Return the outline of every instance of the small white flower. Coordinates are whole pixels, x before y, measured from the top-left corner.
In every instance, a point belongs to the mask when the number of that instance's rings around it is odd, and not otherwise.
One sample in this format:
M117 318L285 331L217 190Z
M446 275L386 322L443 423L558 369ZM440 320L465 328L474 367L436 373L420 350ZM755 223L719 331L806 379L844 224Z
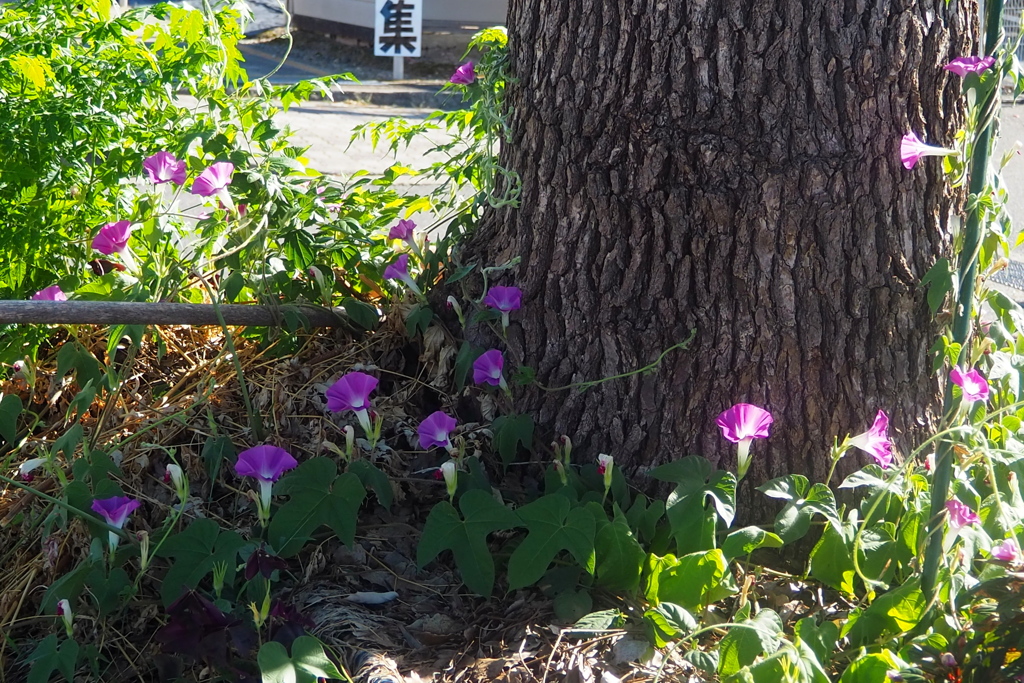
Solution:
M26 461L19 466L19 475L22 480L27 481L32 481L33 477L32 472L47 462L47 458L35 458Z

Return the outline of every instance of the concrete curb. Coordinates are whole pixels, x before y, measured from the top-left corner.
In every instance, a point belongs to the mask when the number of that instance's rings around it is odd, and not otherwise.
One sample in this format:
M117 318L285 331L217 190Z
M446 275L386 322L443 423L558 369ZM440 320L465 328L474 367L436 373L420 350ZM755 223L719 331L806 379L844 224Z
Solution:
M462 105L461 95L454 91L439 93L446 82L442 80L408 80L404 81L368 81L357 83L341 81L332 90L336 102L353 103L380 106L450 110L459 109ZM334 74L315 66L290 58L270 80L276 86L291 85L303 79L328 77ZM277 57L253 44L241 44L240 47L250 71L250 77L259 77L277 65ZM311 99L324 100L322 94L314 93Z
M378 83L343 83L333 89L335 103L358 103L368 105L414 108L436 109L448 111L456 110L463 107L461 96L455 92L439 92L444 82L408 83L410 82Z

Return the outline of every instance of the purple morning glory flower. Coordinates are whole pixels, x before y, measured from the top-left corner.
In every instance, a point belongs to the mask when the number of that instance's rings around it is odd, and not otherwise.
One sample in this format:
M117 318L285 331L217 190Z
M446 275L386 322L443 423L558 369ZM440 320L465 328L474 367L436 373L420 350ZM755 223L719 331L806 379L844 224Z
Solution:
M131 221L119 221L112 223L108 223L103 226L95 237L92 242L92 248L97 251L106 255L123 252L126 247L130 238L131 228Z
M505 313L515 310L518 310L521 306L522 292L519 288L512 286L497 286L490 288L483 301L484 304Z
M990 56L985 57L973 56L956 58L942 68L956 74L961 77L965 77L969 73L978 73L990 69L995 63L995 58Z
M340 378L326 390L328 409L334 412L353 411L367 435L372 432L368 411L372 407L368 395L378 386L378 379L362 372L350 372Z
M52 285L39 291L32 295L31 300L48 301L67 301L67 297L58 285Z
M912 169L921 158L925 156L946 156L958 154L956 150L924 144L912 131L903 136L901 143L901 160L906 169Z
M522 292L519 288L512 286L496 286L490 288L483 300L484 304L501 312L502 318L503 329L508 327L509 321L509 313L514 310L518 310L521 306Z
M262 482L272 483L277 481L284 472L297 466L297 461L284 449L270 445L261 445L242 451L238 456L235 466L236 473L240 476L251 476Z
M436 411L421 422L418 429L419 441L422 448L427 449L436 446L450 450L452 446L449 436L451 432L457 426L457 421L442 411Z
M750 446L753 438L767 438L773 418L769 412L759 407L749 404L741 403L733 406L720 414L716 420L716 424L721 428L723 437L730 441L738 444L738 459L737 478L742 479L745 475L750 464L749 453Z
M258 515L261 523L265 525L269 518L272 484L278 480L284 472L297 466L297 461L284 449L270 445L261 445L243 451L239 454L234 467L236 472L239 476L250 476L256 478L260 486L260 498L258 502Z
M408 268L409 254L400 254L395 261L387 266L384 271L384 278L398 280L404 283L413 291L418 295L422 296L421 291L409 273Z
M385 279L393 279L405 281L410 277L408 270L409 254L401 254L396 260L387 266L384 271L384 275Z
M849 444L866 452L873 457L878 465L884 469L890 467L893 459L892 452L892 444L888 436L888 417L884 411L879 410L872 426L868 431L857 436L850 438Z
M476 78L473 61L469 61L459 66L448 81L453 84L464 85L468 85L474 82Z
M91 509L104 518L107 523L119 529L123 527L129 515L140 506L139 501L123 496L118 496L104 499L97 499L92 502Z
M966 526L980 523L980 518L972 509L957 499L952 499L946 502L946 508L948 512L949 523L952 529L958 531Z
M165 151L160 151L144 160L143 167L147 173L151 182L155 184L161 184L167 182L171 182L179 186L184 184L187 175L185 162L176 158L173 154Z
M211 165L198 176L193 183L190 193L201 196L211 196L219 193L227 188L231 181L235 166L229 162L218 162Z
M950 380L956 385L961 387L964 401L970 403L977 401L987 401L989 393L989 386L986 380L977 369L972 369L965 373L957 366L952 369L950 373Z
M413 220L402 219L395 225L391 227L388 235L389 239L397 239L405 241L409 241L412 237L415 227L416 229L416 224Z
M489 384L493 386L498 386L504 389L507 386L502 375L504 360L501 350L493 349L484 353L476 359L473 364L473 379L476 384Z
M140 506L139 501L123 496L116 496L109 498L92 500L91 509L102 517L110 525L118 529L122 529L129 515ZM115 551L120 539L116 533L109 531L108 536L108 544L111 554Z

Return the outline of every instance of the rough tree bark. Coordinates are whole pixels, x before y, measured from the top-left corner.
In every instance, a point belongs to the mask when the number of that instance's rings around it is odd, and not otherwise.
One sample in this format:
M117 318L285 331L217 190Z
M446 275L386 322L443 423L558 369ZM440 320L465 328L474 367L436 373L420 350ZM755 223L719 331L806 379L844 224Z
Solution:
M945 189L940 163L933 158L909 172L899 162L899 139L910 129L932 144L948 145L961 119L959 79L940 69L952 56L968 53L975 9L971 3L919 0L512 0L509 17L511 66L516 80L508 86L512 136L502 153L503 162L523 176L522 202L518 210L492 214L467 248L481 260L497 264L519 255L523 262L509 278L524 289L524 304L508 333L511 358L535 367L540 383L555 386L612 375L642 366L697 329L692 350L674 352L655 373L606 383L582 393L530 391L521 398L547 434L569 434L584 458L606 451L632 471L695 452L735 468L735 448L722 440L713 418L741 400L764 406L776 416L771 439L754 444L750 478L756 483L792 471L823 480L832 437L867 429L879 407L890 413L899 445L935 415L938 394L927 351L936 335L920 278L949 246L949 222L959 199Z

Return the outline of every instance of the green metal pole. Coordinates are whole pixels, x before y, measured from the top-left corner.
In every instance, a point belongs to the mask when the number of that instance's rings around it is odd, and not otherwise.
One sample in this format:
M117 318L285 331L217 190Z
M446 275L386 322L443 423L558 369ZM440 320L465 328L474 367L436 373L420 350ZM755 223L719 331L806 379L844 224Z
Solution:
M927 545L922 577L922 590L930 600L934 601L939 567L942 557L942 533L945 509L953 470L953 450L951 441L943 440L937 449L930 515L926 528ZM954 316L952 332L954 342L962 344L959 359L968 356L977 265L977 253L980 240L980 209L976 206L971 210L966 224L959 268L960 291ZM971 158L969 192L974 196L980 196L987 184L990 149L997 117L993 117L985 126L977 138ZM984 55L993 55L999 44L1004 0L992 0L987 4L985 21L986 35ZM951 383L947 381L944 397L944 416L952 416L955 406ZM1000 86L998 82L990 93L989 98L1000 98ZM997 100L984 103L985 110L998 104Z

